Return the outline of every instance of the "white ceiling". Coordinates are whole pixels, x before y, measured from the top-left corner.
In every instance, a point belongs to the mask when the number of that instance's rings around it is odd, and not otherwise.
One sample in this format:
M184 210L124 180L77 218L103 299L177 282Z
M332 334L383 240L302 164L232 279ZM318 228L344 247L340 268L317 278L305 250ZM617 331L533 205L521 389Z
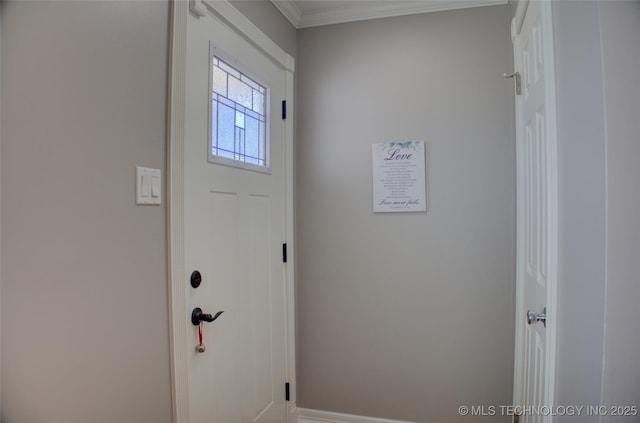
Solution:
M271 0L274 4L291 23L295 28L302 28L348 22L387 17L474 7L502 4L506 4L508 0Z

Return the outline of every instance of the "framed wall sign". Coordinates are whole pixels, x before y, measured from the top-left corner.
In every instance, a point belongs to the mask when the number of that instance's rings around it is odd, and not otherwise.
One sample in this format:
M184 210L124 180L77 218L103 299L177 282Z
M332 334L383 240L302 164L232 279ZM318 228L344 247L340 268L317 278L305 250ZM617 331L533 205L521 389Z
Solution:
M425 141L410 141L406 142L395 142L372 144L373 193L373 212L409 212L426 211L425 168Z

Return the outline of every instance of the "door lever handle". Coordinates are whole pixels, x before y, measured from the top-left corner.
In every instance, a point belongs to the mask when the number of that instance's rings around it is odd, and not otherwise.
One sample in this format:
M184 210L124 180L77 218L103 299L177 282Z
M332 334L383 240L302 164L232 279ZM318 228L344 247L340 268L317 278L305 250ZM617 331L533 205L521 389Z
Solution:
M529 325L537 323L538 321L542 322L544 327L546 327L546 308L545 308L542 313L537 313L531 310L527 310L527 322Z
M193 309L191 317L191 321L194 326L198 326L202 322L212 322L216 320L219 316L225 312L223 311L219 311L214 315L208 314L203 312L201 308L197 307Z

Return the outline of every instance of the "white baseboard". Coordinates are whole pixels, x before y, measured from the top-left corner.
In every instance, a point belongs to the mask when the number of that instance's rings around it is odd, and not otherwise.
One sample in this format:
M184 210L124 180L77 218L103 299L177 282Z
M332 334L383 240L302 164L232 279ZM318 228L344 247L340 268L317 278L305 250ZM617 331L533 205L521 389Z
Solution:
M361 416L325 411L301 408L297 408L293 411L294 417L294 423L414 423L403 421L393 420L371 417Z

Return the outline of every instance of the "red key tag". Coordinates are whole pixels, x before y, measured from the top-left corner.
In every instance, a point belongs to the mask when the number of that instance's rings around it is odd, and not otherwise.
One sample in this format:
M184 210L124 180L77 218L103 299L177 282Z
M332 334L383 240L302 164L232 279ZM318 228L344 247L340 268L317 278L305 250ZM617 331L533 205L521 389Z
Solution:
M203 342L203 323L204 322L200 321L198 327L198 335L199 343L196 347L196 351L199 353L203 353L207 350Z

